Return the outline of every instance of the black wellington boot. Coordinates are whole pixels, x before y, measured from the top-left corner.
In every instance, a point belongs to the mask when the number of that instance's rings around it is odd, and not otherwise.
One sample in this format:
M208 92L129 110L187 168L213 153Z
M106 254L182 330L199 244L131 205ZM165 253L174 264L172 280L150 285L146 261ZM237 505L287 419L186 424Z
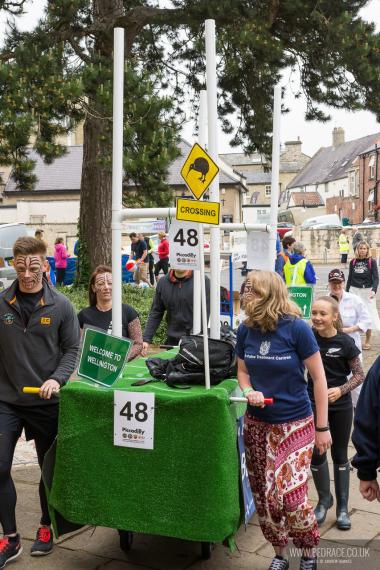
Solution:
M311 470L313 477L314 483L318 493L318 503L314 511L318 525L321 526L325 521L328 509L332 507L333 503L333 497L330 491L330 484L329 469L327 459L320 465L311 465Z
M339 530L349 530L351 527L351 523L348 511L349 485L350 473L350 464L347 463L343 465L334 464L335 491L337 504L336 511L336 518L337 516L336 525Z

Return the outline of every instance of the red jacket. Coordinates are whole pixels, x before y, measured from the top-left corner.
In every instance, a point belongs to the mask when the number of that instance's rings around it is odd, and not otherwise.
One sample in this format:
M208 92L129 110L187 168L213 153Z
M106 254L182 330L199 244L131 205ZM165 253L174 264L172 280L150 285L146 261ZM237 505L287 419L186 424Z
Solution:
M165 259L169 257L169 243L165 237L158 245L158 254L160 259Z

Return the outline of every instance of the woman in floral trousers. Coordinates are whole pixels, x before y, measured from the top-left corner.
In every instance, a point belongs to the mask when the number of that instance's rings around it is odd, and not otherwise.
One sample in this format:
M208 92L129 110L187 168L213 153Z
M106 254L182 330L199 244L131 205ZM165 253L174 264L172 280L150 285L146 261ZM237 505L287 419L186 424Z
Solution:
M288 570L289 563L286 557L286 547L290 537L296 547L303 549L299 570L314 570L318 567L315 548L318 544L320 536L313 509L307 497L311 458L314 444L322 454L331 446L331 438L327 422L328 401L326 379L317 343L309 326L301 319L298 307L288 299L287 289L281 278L274 272L254 271L249 274L246 288L245 309L248 319L238 328L236 352L238 357L238 378L240 386L248 400L248 405L245 420L245 441L248 471L261 528L266 539L274 546L275 555L268 570ZM318 420L315 425L304 376L305 365L314 383L314 395ZM264 397L274 398L274 405L264 406Z

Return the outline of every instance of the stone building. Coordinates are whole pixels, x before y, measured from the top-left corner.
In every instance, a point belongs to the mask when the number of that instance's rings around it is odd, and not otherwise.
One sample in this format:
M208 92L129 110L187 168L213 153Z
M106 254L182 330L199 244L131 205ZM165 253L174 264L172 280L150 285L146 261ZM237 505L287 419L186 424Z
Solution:
M341 219L346 218L352 223L358 223L363 220L363 212L360 188L360 161L358 157L380 138L380 132L347 142L345 142L344 129L335 127L332 134L332 146L320 148L308 163L289 185L287 190L280 198L280 210L288 209L289 198L294 192L299 193L319 192L325 208L323 213L337 213Z
M269 219L269 214L271 198L271 177L270 164L263 155L256 153L250 155L246 155L242 153L228 153L226 154L221 154L220 158L237 172L241 173L245 177L248 192L245 198L245 205L253 206L255 214L251 220L266 223ZM311 158L302 152L302 142L299 140L286 142L280 156L279 195L285 190L293 179L302 169Z
M53 244L56 237L63 237L67 246L72 250L76 238L79 213L80 192L83 152L82 145L68 146L68 151L66 155L57 159L51 164L45 164L42 158L32 149L29 152L31 158L36 161L35 172L37 179L35 189L31 191L23 191L18 188L14 180L10 177L3 191L0 206L0 224L3 217L3 223L17 222L24 223L33 228L42 228L45 232L45 237L49 244ZM221 221L228 222L241 222L243 198L248 190L246 186L244 177L235 172L226 164L219 160L220 171L219 176L221 211ZM183 140L179 144L180 155L168 168L167 181L173 190L174 197L193 197L190 192L180 174L181 168L191 148L190 144ZM204 198L208 200L207 191Z
M359 155L358 159L360 176L359 190L361 201L361 211L362 219L368 219L372 221L380 221L380 216L379 212L380 206L379 179L380 181L380 143L380 136L378 141Z

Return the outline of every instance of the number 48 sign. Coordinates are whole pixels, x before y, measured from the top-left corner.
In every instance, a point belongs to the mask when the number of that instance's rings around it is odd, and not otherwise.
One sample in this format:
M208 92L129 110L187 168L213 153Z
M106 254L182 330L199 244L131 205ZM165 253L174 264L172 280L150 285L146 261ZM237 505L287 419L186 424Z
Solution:
M154 439L154 409L155 395L150 393L119 391L114 391L114 446L130 447L142 449L153 449Z
M200 269L199 240L199 224L192 222L173 220L169 230L169 260L172 269L188 269L195 270Z

